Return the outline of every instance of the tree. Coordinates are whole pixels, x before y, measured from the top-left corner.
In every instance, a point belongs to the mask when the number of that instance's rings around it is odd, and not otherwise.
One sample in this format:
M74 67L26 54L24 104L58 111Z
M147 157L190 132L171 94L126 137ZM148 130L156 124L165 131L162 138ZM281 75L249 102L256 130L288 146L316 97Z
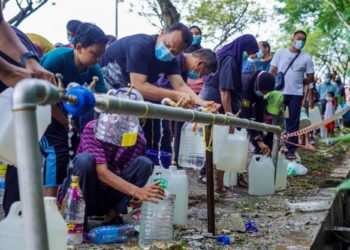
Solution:
M278 0L282 4L276 8L277 13L285 16L285 22L282 26L285 32L290 34L301 26L304 27L308 34L308 40L306 44L305 50L313 56L316 65L321 72L325 72L336 71L343 76L344 82L349 73L350 67L350 49L349 45L350 39L350 1L344 0Z
M139 8L136 12L147 19L149 23L162 29L175 22L181 20L191 24L196 24L202 28L204 37L216 44L215 49L220 46L233 37L236 33L241 32L250 24L259 24L265 20L265 12L263 7L255 3L257 1L249 0L190 0L192 1L186 0L147 0L139 1L135 0L131 2L131 11L134 11L137 2Z
M3 10L9 4L13 2L15 3L18 8L18 13L8 20L7 21L12 25L17 27L23 20L31 15L48 2L48 0L34 0L36 1L30 0L14 0L16 1L8 0L3 0Z

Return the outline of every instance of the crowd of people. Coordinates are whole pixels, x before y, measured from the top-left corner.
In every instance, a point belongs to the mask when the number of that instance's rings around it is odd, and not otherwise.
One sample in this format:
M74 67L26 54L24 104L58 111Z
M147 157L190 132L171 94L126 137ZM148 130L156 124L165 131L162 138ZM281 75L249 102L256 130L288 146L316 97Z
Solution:
M95 91L101 93L131 85L140 92L146 101L158 103L168 97L183 108L193 108L197 106L209 107L216 112L267 123L280 125L284 115L286 133L298 131L301 107L314 106L319 101L321 110L325 117L329 116L336 105L345 102L344 88L339 77L326 75L325 82L315 85L313 61L308 54L302 51L308 36L302 29L291 35L290 47L272 53L270 44L266 41L258 42L254 36L248 34L238 37L215 52L200 45L203 37L200 27L194 26L188 27L181 23L175 23L156 35L136 34L118 39L107 35L97 25L76 20L69 21L67 25L67 44L58 43L54 45L40 35L31 33L25 34L7 23L0 11L0 92L9 87L14 87L21 79L28 78L44 79L56 85L55 74L61 73L65 88L71 81L82 85L91 82L94 76L98 76ZM158 182L145 185L153 170L153 162L144 156L147 149L153 149L174 152L172 163L179 166L178 161L182 122L151 119L144 120L138 134L135 146L123 147L96 138L95 134L98 127L103 125L93 113L88 113L75 118L73 145L68 144L68 118L67 113L60 103L52 106L52 121L40 141L41 153L44 159L43 172L44 195L57 197L60 203L67 190L72 175L79 175L81 188L86 204L86 216L108 214L113 210L115 214L126 213L128 207L138 207L142 201L153 201L164 196ZM6 215L12 203L20 199L17 176L17 169L13 166L8 166L6 177L6 191L3 203ZM249 130L250 140L257 154L271 155L273 134ZM227 195L230 191L223 186L223 171L216 171L216 191L221 195ZM286 159L294 160L298 137L290 137L291 144L287 143ZM276 90L276 75L282 73L284 77L282 88ZM206 183L206 172L204 167L200 172L198 182ZM73 168L68 169L70 148L74 150ZM243 186L248 185L242 175L238 183ZM230 134L240 128L230 127ZM315 92L319 92L319 99L315 99Z

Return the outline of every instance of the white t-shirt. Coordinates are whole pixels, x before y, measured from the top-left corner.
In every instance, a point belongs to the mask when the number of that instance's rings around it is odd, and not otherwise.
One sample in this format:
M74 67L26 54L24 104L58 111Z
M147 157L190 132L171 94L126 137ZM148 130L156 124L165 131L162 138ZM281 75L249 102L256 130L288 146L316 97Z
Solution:
M283 94L290 95L296 95L303 96L303 91L304 87L303 82L305 73L306 74L314 73L314 69L312 59L308 54L302 52L294 62L285 75L285 85L283 90ZM277 67L278 71L285 72L285 71L290 63L294 58L297 54L292 52L288 49L283 49L277 50L271 62L271 65Z

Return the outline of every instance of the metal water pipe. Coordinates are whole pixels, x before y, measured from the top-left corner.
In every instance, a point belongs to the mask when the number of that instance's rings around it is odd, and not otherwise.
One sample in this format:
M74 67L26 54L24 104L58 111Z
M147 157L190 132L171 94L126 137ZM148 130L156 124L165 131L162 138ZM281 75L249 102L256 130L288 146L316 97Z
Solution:
M21 81L16 85L13 96L13 108L14 115L15 137L17 166L18 172L20 196L22 203L22 212L24 224L24 232L26 250L49 250L42 189L43 184L41 179L38 136L37 130L36 109L37 104L42 105L48 105L57 103L60 100L58 92L56 87L46 81L34 79L26 79Z

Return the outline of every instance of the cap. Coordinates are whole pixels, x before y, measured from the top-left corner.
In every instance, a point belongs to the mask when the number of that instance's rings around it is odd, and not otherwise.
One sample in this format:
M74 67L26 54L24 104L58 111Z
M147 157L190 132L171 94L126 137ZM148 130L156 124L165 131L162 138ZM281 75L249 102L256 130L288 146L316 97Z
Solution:
M266 96L266 99L268 103L266 107L268 113L272 114L273 115L278 115L281 109L284 99L282 92L276 90L271 92Z

